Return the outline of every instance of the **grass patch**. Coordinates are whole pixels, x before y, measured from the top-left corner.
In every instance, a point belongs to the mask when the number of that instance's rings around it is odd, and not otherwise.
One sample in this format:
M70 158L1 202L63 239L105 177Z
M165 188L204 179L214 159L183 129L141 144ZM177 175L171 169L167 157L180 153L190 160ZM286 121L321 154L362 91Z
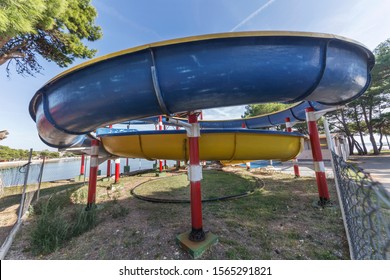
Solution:
M243 193L251 191L257 187L257 181L252 177L247 177L247 178L231 173L227 173L219 171L203 171L202 190L202 199L206 200ZM149 181L144 183L135 190L136 195L146 196L151 198L164 199L169 199L188 200L190 196L190 187L186 173L180 175Z
M64 208L69 205L69 195L55 195L44 201L40 201L33 209L34 214L38 216L35 226L31 232L31 246L33 253L37 255L44 254L48 254L60 248L69 240L74 237L78 236L96 226L97 222L96 210L93 208L89 211L85 211L83 207L73 208L70 214L65 211ZM68 218L70 215L71 219Z
M151 203L136 199L129 194L132 188L142 182L149 181L136 190L137 194L159 198L176 199L189 199L189 185L186 174L175 176L169 173L163 178L154 179L154 173L121 178L122 187L108 189L110 182L98 182L97 201L98 209L89 217L84 210L86 199L86 187L62 193L60 197L53 197L35 209L36 213L29 218L31 222L25 226L36 235L37 245L31 246L34 251L25 252L27 258L60 259L189 259L188 255L176 245L175 236L189 230L191 226L190 205L185 203L175 204ZM220 242L202 255L203 259L348 259L349 254L340 212L338 208L324 209L312 207L313 202L319 198L315 178L304 177L296 179L289 175L277 174L270 176L263 176L235 170L236 174L225 172L206 170L203 175L202 186L202 195L204 199L230 195L251 190L260 185L257 180L261 179L265 183L252 194L243 198L224 201L216 201L203 204L203 223L205 231L210 231L218 236ZM333 182L328 180L330 195L333 202L337 205L337 196ZM26 247L22 240L25 236L19 236L15 246L22 249Z

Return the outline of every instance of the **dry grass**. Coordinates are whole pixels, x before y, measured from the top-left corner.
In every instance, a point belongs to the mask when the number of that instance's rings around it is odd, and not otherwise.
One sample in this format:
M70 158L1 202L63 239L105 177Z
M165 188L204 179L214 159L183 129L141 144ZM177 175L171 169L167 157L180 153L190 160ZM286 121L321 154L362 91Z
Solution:
M255 175L239 169L234 171L238 174L205 172L202 184L203 195L210 198L219 195L227 195L252 189L257 183L249 176L257 176L264 182L264 186L253 194L243 198L233 200L204 203L203 210L204 228L219 236L219 243L211 248L203 255L201 259L348 259L348 248L340 212L338 208L315 208L311 206L318 196L315 178L305 178L295 179L291 176L279 174L267 175ZM138 176L122 178L120 187L110 187L110 182L100 182L97 192L98 220L96 227L66 242L64 246L51 253L43 255L35 255L32 250L30 236L37 223L37 216L31 215L23 226L7 257L9 259L190 259L188 255L175 244L175 236L190 229L190 204L172 204L152 203L136 199L130 195L130 190L140 183L152 180L145 187L137 190L143 194L159 197L183 198L187 196L188 188L184 177L172 177L170 172L166 178L156 180L153 173ZM70 220L72 209L86 204L86 186L63 195L69 200L62 213ZM328 181L331 196L335 201L336 195L333 182Z

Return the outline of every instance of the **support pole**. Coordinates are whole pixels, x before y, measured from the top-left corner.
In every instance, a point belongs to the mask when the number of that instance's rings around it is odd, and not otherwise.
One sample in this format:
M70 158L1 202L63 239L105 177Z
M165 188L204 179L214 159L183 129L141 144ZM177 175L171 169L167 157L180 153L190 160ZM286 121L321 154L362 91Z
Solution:
M164 168L166 171L167 167L167 160L164 160ZM166 126L164 124L163 128L164 132L166 130Z
M106 177L111 177L111 160L107 160L107 166Z
M114 182L115 184L119 183L120 171L120 158L119 158L115 160L115 182Z
M106 177L109 177L107 178L111 177L111 160L107 160L107 168ZM112 128L112 125L107 126L110 128ZM92 161L92 158L91 159Z
M160 115L159 118L159 129L161 132L163 128L162 121L162 115ZM159 161L159 172L162 173L163 169L163 163L161 159Z
M90 166L89 179L88 194L86 211L90 210L95 203L96 199L96 190L97 178L98 164L99 166L98 157L99 145L99 141L95 139L93 139L91 145L91 155Z
M300 176L300 172L298 163L298 159L296 157L291 161L293 162L294 174L296 178L299 178ZM286 131L288 132L292 132L292 125L291 121L289 117L287 117L285 118L286 126Z
M85 174L85 156L84 153L81 157L80 173L80 177L81 176Z
M316 178L318 188L319 196L319 200L318 204L321 206L324 206L330 203L330 199L328 189L325 173L325 168L323 160L322 155L319 136L318 130L316 122L316 118L313 107L307 107L306 110L306 117L307 121L311 147Z
M201 190L202 168L200 164L199 155L199 143L200 129L196 113L191 111L188 115L188 123L191 124L191 128L187 134L189 142L189 161L190 163L188 171L189 171L190 188L191 200L191 213L192 229L189 236L189 240L196 242L199 242L205 240L205 232L203 231L202 218L202 211Z
M180 168L180 160L176 161L176 169L179 170ZM176 130L179 130L181 128L178 126L176 126Z

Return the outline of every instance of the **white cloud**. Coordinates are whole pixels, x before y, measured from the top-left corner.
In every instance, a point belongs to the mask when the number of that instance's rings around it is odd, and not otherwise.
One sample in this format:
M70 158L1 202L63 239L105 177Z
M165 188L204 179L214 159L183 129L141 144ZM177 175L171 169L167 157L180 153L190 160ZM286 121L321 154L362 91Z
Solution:
M206 120L215 120L232 119L236 119L241 118L241 115L243 115L245 110L245 106L231 106L233 107L228 107L218 108L203 110L203 118Z

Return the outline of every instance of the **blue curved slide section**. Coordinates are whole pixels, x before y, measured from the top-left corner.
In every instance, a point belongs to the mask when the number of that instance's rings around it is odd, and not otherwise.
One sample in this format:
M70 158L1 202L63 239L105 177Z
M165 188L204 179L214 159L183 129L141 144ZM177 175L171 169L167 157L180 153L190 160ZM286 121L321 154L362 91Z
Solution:
M306 121L305 110L306 108L310 107L317 111L332 108L332 106L323 105L317 102L303 101L287 109L265 115L261 115L249 118L218 120L199 120L200 127L205 129L220 128L233 129L242 128L244 123L246 129L259 129L273 127L279 125L285 124L285 120L288 116L291 122L299 122ZM120 124L126 125L135 125L158 124L160 118L158 117L150 117L137 120L131 120ZM164 125L170 125L170 124L163 115L162 121ZM177 119L186 122L188 121L185 119Z
M30 115L35 120L40 137L48 145L60 148L68 147L82 143L90 132L105 125L164 114L169 115L174 113L220 107L269 102L280 102L291 103L299 101L314 101L324 105L344 104L360 96L370 84L370 71L374 64L373 54L366 48L357 42L333 35L310 33L278 32L245 32L207 35L151 44L123 51L87 62L65 72L54 78L37 91L30 103Z

